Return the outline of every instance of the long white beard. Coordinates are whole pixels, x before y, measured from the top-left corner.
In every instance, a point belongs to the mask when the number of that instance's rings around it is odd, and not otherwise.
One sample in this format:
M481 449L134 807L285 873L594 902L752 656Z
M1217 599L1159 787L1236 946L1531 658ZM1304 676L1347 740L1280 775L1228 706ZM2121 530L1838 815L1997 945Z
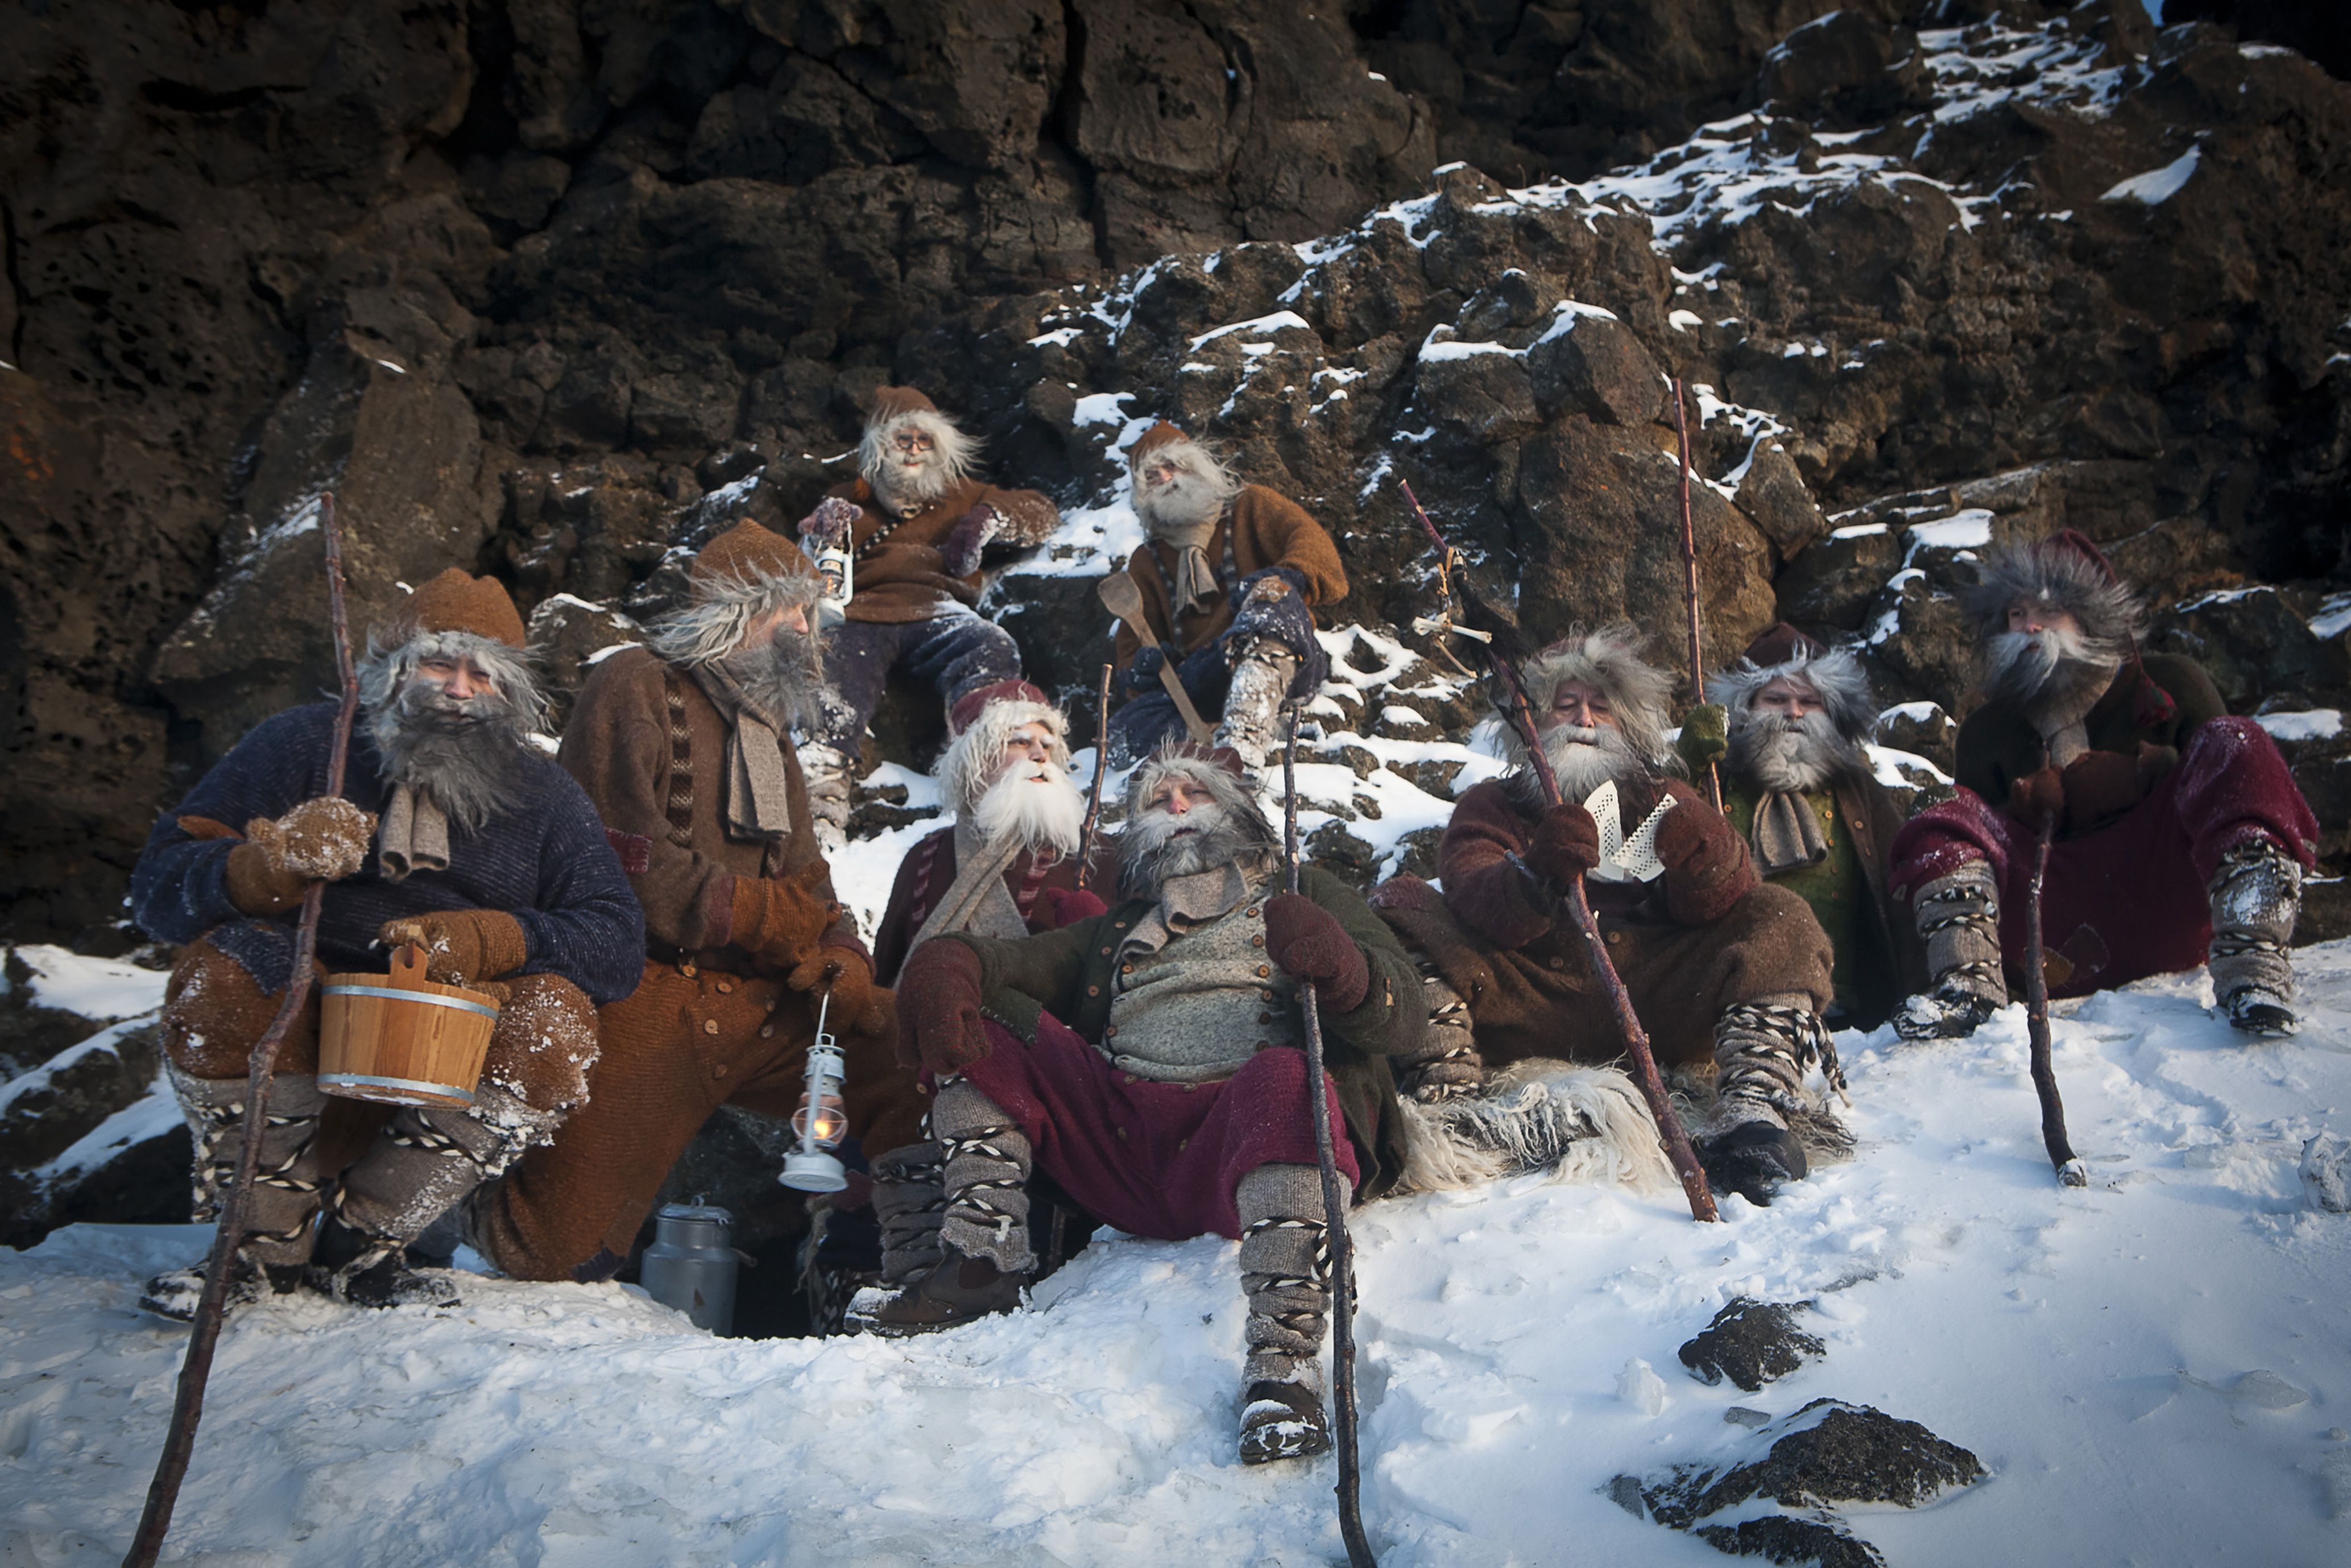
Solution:
M1167 880L1236 862L1245 854L1270 847L1250 827L1221 805L1208 804L1195 807L1181 817L1152 810L1129 821L1119 836L1123 890L1133 895L1156 898Z
M1804 793L1815 790L1859 759L1857 750L1836 728L1826 710L1816 710L1794 721L1774 712L1749 710L1730 732L1728 761L1733 775L1768 791Z
M1588 727L1561 724L1541 734L1542 747L1564 800L1578 804L1603 784L1613 779L1626 784L1646 773L1646 766L1619 730L1608 726Z
M1083 825L1083 798L1059 765L1050 762L1016 764L1001 772L972 810L972 820L985 841L997 842L1008 832L1030 852L1050 848L1066 856L1079 849Z
M2120 663L2119 651L2105 641L2052 627L2037 632L2000 632L1986 643L1986 694L2036 708L2064 703L2085 687L2093 687L2091 701L2111 681Z
M901 514L925 505L945 494L954 480L946 456L935 449L914 463L903 462L895 454L883 465L872 482L878 496L892 511Z
M1221 488L1200 476L1181 471L1159 486L1139 485L1134 502L1138 516L1151 534L1191 534L1217 521L1229 497Z

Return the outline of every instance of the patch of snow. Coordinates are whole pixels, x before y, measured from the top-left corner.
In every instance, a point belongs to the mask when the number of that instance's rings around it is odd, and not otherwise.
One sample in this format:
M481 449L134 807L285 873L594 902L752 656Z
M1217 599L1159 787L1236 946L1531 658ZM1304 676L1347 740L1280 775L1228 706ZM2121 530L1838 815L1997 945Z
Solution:
M1917 787L1929 783L1949 787L1954 781L1928 759L1915 753L1872 744L1865 744L1864 750L1878 782L1888 787Z
M31 1174L37 1186L48 1186L77 1173L95 1168L131 1146L165 1134L183 1124L183 1114L166 1080L160 1074L144 1096L110 1116L64 1151Z
M1833 539L1844 539L1886 534L1890 531L1887 525L1882 521L1853 525L1833 529L1829 537Z
M1134 393L1113 392L1087 394L1077 399L1072 417L1073 425L1079 428L1100 424L1124 425L1126 419L1121 406L1124 402L1133 401Z
M2183 188L2197 169L2200 157L2200 146L2192 146L2181 157L2160 168L2118 183L2102 194L2102 201L2134 201L2151 206L2165 202Z
M1081 328L1072 326L1055 329L1040 334L1027 340L1027 345L1034 347L1064 346L1083 335Z
M1995 514L1985 508L1967 508L1938 520L1913 524L1907 529L1915 549L1964 549L1987 548L1991 543Z
M1243 321L1217 327L1191 339L1190 350L1196 353L1205 344L1229 335L1250 332L1269 332L1289 328L1310 330L1309 323L1294 312L1283 310Z
M152 1012L161 1007L169 975L125 962L78 955L60 946L26 943L13 947L16 957L32 972L27 985L34 1006L73 1014L95 1023L109 1023ZM0 995L9 983L0 979Z
M2314 634L2323 639L2331 639L2351 630L2351 593L2341 593L2330 596L2322 602L2318 612L2308 623Z
M1679 331L1686 331L1704 325L1704 319L1698 313L1686 309L1678 308L1669 312L1667 319L1670 329Z
M586 656L582 662L583 667L592 667L627 649L642 645L636 641L619 643L597 649Z
M2275 739L2303 741L2335 738L2343 732L2343 716L2338 709L2314 709L2295 712L2265 713L2255 716L2255 722Z

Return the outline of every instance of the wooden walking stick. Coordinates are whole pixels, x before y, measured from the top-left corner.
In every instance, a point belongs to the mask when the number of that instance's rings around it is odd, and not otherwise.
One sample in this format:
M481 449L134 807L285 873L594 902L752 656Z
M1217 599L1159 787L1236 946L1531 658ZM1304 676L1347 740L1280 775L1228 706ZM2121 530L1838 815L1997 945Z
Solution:
M247 1196L256 1178L276 1054L305 1005L309 990L325 883L313 881L306 890L296 933L291 971L280 1007L249 1055L245 1122L235 1180L222 1203L165 1441L154 1471L137 1532L123 1561L124 1568L149 1568L158 1558L190 1460L237 1250L243 1240ZM342 568L341 543L331 491L319 498L326 561L329 617L342 696L329 753L325 795L340 795L360 693L350 647Z
M1635 1070L1635 1078L1658 1127L1662 1143L1684 1189L1694 1219L1707 1223L1720 1218L1708 1182L1667 1093L1650 1043L1622 979L1608 955L1581 875L1570 879L1565 896L1571 917L1583 943L1591 967L1604 989ZM1547 803L1560 805L1563 799L1542 747L1531 707L1515 666L1510 627L1472 594L1465 579L1458 591L1466 612L1489 624L1452 630L1479 633L1489 668L1505 697L1505 712L1523 741ZM1400 487L1437 549L1448 622L1457 558L1405 482Z
M2043 892L2056 820L2052 814L2039 827L2025 916L2028 970L2026 977L2027 1014L2031 1075L2039 1099L2044 1147L2061 1182L2065 1186L2086 1186L2087 1169L2071 1149L2062 1102L2053 1071L2043 918Z
M1098 697L1098 718L1095 762L1081 837L1078 890L1086 892L1098 833L1107 765L1110 702L1113 665L1105 662L1101 667Z
M1679 467L1678 497L1687 626L1688 654L1694 700L1701 705L1707 701L1701 657L1701 611L1691 503L1691 476L1682 381L1677 376L1673 381ZM1709 761L1706 777L1711 803L1718 811L1722 810L1723 800L1719 767Z
M1306 1041L1306 1073L1326 1220L1332 1296L1333 1378L1338 1479L1335 1488L1343 1537L1352 1568L1377 1568L1362 1524L1355 1396L1352 1249L1346 1220L1350 1198L1336 1168L1317 987L1311 981L1299 985ZM1295 770L1299 737L1298 708L1294 701L1289 705L1289 731L1284 754L1284 838L1289 892L1296 894L1301 888Z

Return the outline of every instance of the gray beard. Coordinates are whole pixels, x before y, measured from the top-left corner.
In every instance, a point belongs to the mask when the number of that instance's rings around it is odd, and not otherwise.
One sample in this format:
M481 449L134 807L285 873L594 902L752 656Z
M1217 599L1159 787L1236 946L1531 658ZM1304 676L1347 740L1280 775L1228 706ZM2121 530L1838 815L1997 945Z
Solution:
M1776 713L1750 711L1729 735L1728 762L1734 777L1767 791L1803 793L1818 789L1841 772L1859 767L1862 754L1835 727L1825 710L1817 710L1793 722Z
M1162 811L1152 811L1129 823L1119 836L1122 891L1131 896L1157 900L1168 880L1244 860L1260 858L1272 852L1272 841L1221 806L1205 804L1177 818Z
M1216 487L1192 474L1180 474L1162 486L1137 486L1134 505L1147 531L1155 537L1194 536L1212 526L1222 514L1228 500Z
M1066 773L1054 763L1030 764L1023 762L1004 770L972 809L971 819L985 842L994 843L1008 833L1031 852L1049 848L1065 855L1077 851L1083 827L1083 797L1069 783ZM1035 782L1041 775L1048 782Z
M1988 697L2016 703L2045 728L2049 722L2068 723L2083 715L2111 683L2121 664L2121 651L2104 640L2046 630L2037 633L1999 632L1988 640L1985 655L1985 687Z
M369 732L380 754L380 778L389 786L405 786L429 798L454 822L476 831L517 792L528 757L528 741L519 717L503 697L490 694L458 702L448 699L438 686L411 677L383 710L368 713Z
M766 644L739 649L722 663L762 716L782 727L813 731L820 716L825 686L821 642L815 633L797 633L778 625Z
M920 466L904 465L893 459L883 465L879 475L872 482L877 496L892 512L902 515L935 501L951 486L954 479L944 458L935 450Z
M1622 786L1645 779L1649 770L1618 729L1604 725L1591 728L1560 724L1541 735L1542 748L1565 801L1579 804L1604 783L1614 780Z

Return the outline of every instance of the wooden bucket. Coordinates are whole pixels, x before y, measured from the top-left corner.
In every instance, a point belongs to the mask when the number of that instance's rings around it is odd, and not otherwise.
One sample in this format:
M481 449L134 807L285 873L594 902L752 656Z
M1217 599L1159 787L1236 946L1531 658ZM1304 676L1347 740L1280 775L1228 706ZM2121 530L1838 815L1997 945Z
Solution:
M482 993L427 980L423 952L413 946L404 945L392 951L390 975L329 974L322 989L319 1087L329 1094L397 1104L466 1107L471 1105L500 1008L494 998Z

